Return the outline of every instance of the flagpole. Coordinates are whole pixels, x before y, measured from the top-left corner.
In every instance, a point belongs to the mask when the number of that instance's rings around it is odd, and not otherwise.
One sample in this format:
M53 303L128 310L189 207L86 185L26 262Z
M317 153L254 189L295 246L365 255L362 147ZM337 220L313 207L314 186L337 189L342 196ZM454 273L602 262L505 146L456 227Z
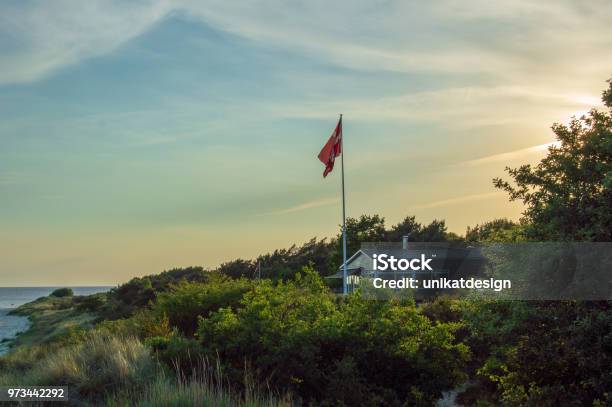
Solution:
M346 220L345 197L344 167L344 157L345 151L343 145L344 134L343 133L343 128L340 140L341 140L341 165L342 193L342 207L343 221L342 225L343 239L343 293L344 295L348 294L348 285L347 280L348 276L347 267L347 250L346 227ZM340 114L340 123L342 123L342 114Z

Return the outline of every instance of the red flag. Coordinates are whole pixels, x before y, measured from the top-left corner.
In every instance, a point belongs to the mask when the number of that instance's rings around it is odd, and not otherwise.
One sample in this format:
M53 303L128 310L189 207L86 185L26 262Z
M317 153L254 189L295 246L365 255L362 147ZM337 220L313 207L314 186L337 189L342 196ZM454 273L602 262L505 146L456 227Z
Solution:
M318 156L319 159L326 167L322 176L326 177L333 169L336 156L337 157L342 153L341 149L342 143L342 118L340 118L338 124L325 145L320 152Z

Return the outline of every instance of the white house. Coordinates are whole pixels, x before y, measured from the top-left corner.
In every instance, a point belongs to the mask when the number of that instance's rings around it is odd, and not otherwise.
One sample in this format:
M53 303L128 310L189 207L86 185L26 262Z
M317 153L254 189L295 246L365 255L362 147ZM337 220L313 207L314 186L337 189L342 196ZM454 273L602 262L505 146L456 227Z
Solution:
M467 246L461 242L409 242L408 237L404 236L401 243L397 242L389 242L365 244L347 260L347 283L349 292L355 290L359 285L361 277L377 277L380 272L374 269L373 265L374 255L386 254L397 259L419 259L423 256L431 259L432 270L385 272L386 275L392 274L391 278L411 277L415 278L422 277L445 276L458 273L462 275L473 274L482 268L483 260L478 249ZM341 265L335 273L325 278L331 279L343 279L343 265Z

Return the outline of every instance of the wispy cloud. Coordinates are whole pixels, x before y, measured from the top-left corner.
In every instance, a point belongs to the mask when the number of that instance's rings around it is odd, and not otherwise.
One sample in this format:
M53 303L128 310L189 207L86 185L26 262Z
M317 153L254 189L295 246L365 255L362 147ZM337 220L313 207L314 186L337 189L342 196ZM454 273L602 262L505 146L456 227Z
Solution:
M464 161L459 165L470 167L499 162L509 162L521 158L535 154L540 154L548 150L549 147L553 146L558 147L560 144L559 140L551 142L509 152L496 154L471 160Z
M307 202L294 206L276 211L263 214L259 216L268 215L276 215L292 213L299 212L310 209L334 204L339 202L339 198L327 198L325 199L321 199Z
M410 209L416 210L421 209L428 209L433 208L454 206L455 205L480 201L495 198L504 195L504 192L492 192L488 193L475 194L469 195L431 202L413 206Z
M347 117L362 121L387 119L417 122L435 122L442 126L458 129L505 125L517 123L527 124L542 121L549 123L553 121L562 121L572 115L568 112L588 111L588 108L597 106L595 96L579 96L551 91L545 88L520 86L460 86L390 96L346 99L336 98L330 100L324 97L314 100L288 105L273 104L260 106L264 113L288 117L328 118L329 112L342 111Z
M64 66L113 51L131 39L142 34L169 15L184 15L213 27L257 42L298 52L345 67L369 71L380 70L411 72L485 73L508 82L527 82L537 77L542 82L564 84L568 74L592 73L612 63L612 55L606 51L610 45L607 14L612 6L606 1L594 1L588 5L565 1L538 2L514 1L496 2L494 7L482 0L467 2L447 0L430 4L403 2L340 1L331 5L327 2L315 0L297 6L275 0L265 0L237 3L217 0L199 1L144 0L136 2L76 1L65 0L58 2L18 2L3 6L0 15L0 33L20 45L4 50L0 66L0 83L26 82L36 80ZM597 64L587 63L587 55L598 54ZM493 36L483 31L496 26ZM573 52L567 52L568 45L572 46ZM576 65L575 60L585 61Z
M94 0L85 2L65 0L60 0L52 5L44 2L18 2L2 5L0 15L0 35L14 41L16 45L2 50L3 57L0 63L0 84L28 82L37 80L68 65L75 64L85 59L107 54L131 39L146 31L168 14L172 7L165 1L113 2Z

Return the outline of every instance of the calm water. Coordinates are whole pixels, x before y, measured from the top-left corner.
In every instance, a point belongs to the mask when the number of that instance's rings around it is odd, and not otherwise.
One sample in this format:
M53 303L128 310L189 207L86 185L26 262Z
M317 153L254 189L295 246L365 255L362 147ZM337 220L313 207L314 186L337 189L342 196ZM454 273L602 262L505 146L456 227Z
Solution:
M20 332L27 330L29 323L28 319L23 317L7 315L10 310L26 303L48 295L54 290L60 287L0 287L0 355L6 352L8 348L8 344L5 339L12 339ZM111 287L71 287L76 295L88 295L100 292L108 291Z

